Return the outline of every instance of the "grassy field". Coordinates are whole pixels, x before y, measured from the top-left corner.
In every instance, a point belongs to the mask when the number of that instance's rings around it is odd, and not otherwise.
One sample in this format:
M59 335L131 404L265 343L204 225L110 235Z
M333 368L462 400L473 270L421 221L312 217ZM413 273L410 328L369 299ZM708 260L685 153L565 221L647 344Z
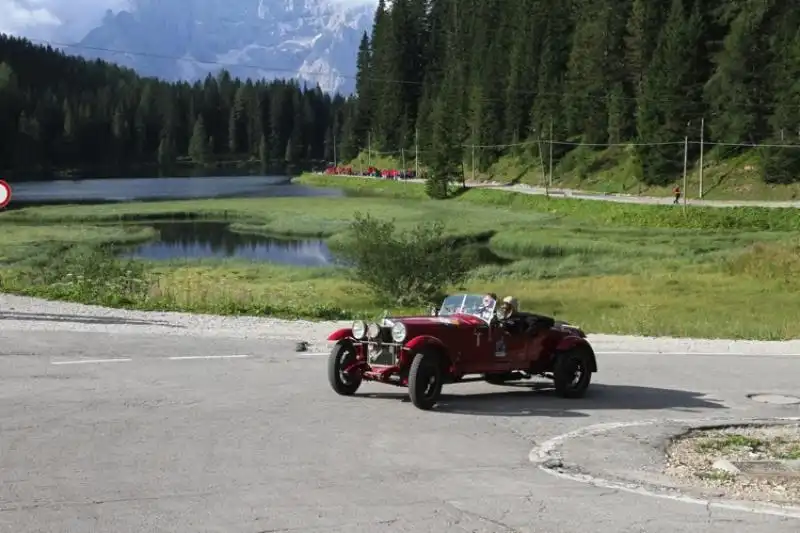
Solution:
M684 186L682 175L675 176L671 183L662 187L645 185L638 181L632 146L614 146L604 149L580 147L567 154L553 169L553 186L589 191L657 196L671 196L674 185ZM800 182L786 185L772 185L764 183L760 175L757 155L750 151L734 157L725 157L720 150L709 146L706 150L704 160L703 183L704 199L715 200L772 200L787 201L800 199ZM517 150L502 157L484 172L476 171L475 180L489 180L505 183L513 182L539 186L544 185L549 163L545 152L545 175L536 149L528 150ZM690 162L688 166L686 192L689 198L698 198L700 190L700 175L698 162ZM396 157L373 157L372 162L381 168L402 168L402 162ZM470 153L465 165L468 178L472 179ZM359 161L366 167L366 155L362 154L353 167L359 169ZM407 167L414 169L413 159L406 162Z
M133 242L151 237L147 228L126 226L125 221L200 217L231 221L237 231L329 237L335 243L356 211L396 220L401 231L423 220L441 219L450 234L465 236L489 235L492 250L513 260L509 265L485 265L473 271L464 289L517 295L524 307L580 324L590 332L723 338L783 339L800 337L800 306L795 295L800 287L800 222L791 211L749 208L733 209L692 208L685 217L681 209L543 198L496 191L472 190L448 202L421 200L421 186L392 182L306 176L300 181L329 186L331 178L358 196L342 198L237 199L32 208L0 214L4 290L11 292L136 308L320 318L373 317L392 304L377 300L341 268L302 268L232 260L182 261L116 265L91 252L102 242ZM73 281L90 270L104 282ZM62 250L77 245L66 260L52 253L55 246Z

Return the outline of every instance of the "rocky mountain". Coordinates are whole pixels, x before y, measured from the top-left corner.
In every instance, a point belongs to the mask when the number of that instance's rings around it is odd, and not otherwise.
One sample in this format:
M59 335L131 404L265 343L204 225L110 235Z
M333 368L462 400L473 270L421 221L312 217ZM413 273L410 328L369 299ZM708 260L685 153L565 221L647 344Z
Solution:
M267 79L295 77L312 85L318 83L323 90L350 93L353 89L357 50L363 32L371 29L375 6L373 0L132 0L131 8L113 13L108 11L100 26L90 31L80 43L82 55L112 61L135 69L143 75L154 76L170 81L199 79L224 67L235 76Z

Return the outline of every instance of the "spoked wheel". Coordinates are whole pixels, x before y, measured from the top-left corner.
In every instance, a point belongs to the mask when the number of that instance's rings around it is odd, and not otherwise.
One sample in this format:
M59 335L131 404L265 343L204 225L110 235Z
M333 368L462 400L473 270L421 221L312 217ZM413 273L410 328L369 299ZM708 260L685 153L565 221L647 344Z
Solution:
M340 341L333 348L329 356L328 365L328 376L329 382L334 391L338 394L347 396L352 395L358 390L362 382L362 377L359 371L345 372L345 369L357 362L355 348L352 343Z
M443 373L437 355L434 353L424 351L416 354L412 362L409 372L408 386L410 399L417 408L424 410L430 410L437 402L441 393L443 382Z
M590 355L584 350L578 349L573 349L558 355L555 365L553 378L556 392L561 396L567 398L578 398L584 396L588 388L591 381Z

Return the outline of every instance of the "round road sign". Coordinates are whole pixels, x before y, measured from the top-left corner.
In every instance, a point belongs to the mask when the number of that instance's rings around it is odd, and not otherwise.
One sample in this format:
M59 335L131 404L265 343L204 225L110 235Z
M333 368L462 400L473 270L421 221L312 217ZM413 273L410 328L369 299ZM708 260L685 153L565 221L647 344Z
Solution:
M5 180L0 180L0 209L1 209L8 205L11 199L12 191L10 186Z

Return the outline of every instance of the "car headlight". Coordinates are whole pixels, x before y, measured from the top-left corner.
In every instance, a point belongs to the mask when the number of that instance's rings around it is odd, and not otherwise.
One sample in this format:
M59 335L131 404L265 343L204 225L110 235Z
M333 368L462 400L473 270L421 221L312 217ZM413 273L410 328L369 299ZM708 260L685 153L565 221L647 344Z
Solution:
M367 329L366 323L362 321L355 321L352 326L352 330L354 338L359 339L363 339Z
M368 325L367 333L369 338L375 340L373 339L377 339L380 335L381 328L380 327L377 323L372 323Z
M394 342L399 343L403 342L406 338L407 333L406 328L404 324L399 322L394 324L392 328L392 338Z

